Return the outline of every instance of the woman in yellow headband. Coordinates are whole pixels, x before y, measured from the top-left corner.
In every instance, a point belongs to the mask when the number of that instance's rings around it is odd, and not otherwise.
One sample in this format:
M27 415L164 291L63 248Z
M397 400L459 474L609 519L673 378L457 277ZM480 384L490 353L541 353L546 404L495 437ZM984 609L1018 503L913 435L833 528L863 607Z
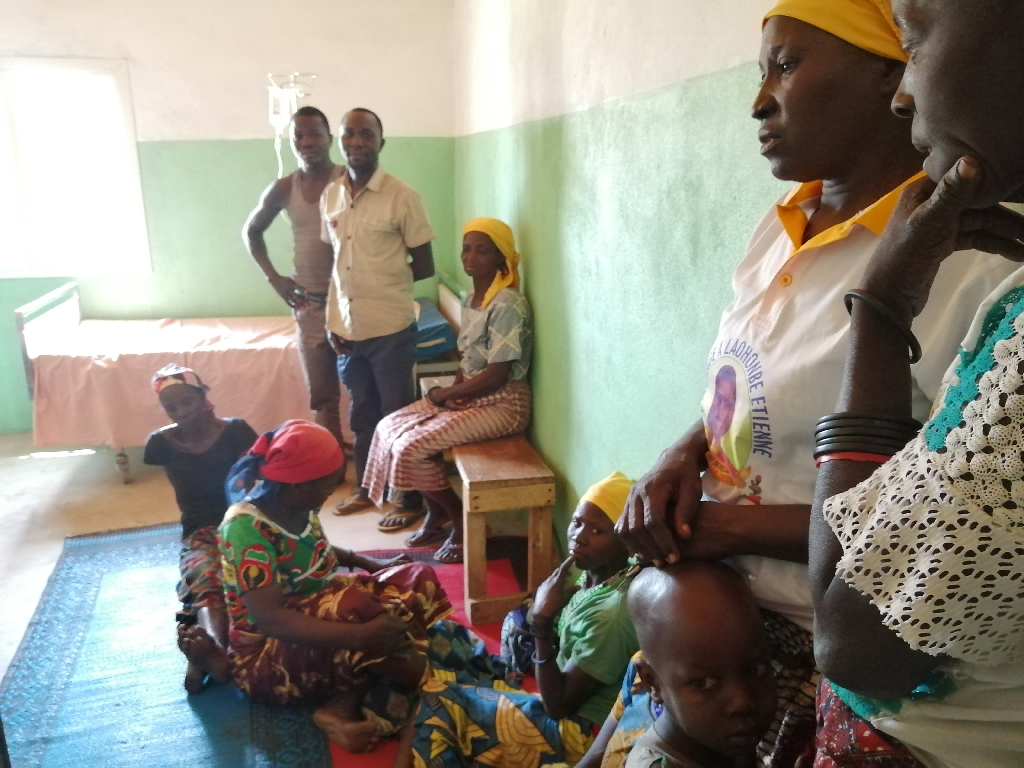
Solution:
M519 259L512 230L505 223L493 218L477 218L465 225L461 258L466 273L472 278L474 288L463 304L458 346L462 357L459 371L452 386L434 388L421 400L382 419L374 433L364 478L372 500L380 506L389 487L392 493L416 489L426 497L429 507L422 525L406 542L409 547L444 542L434 557L444 563L462 562L462 524L461 501L451 488L445 474L441 453L451 446L522 433L527 426L531 410L531 391L526 380L532 346L532 323L529 305L519 289ZM399 531L421 520L425 513L395 508L384 517L378 527L385 531Z
M751 107L763 154L776 178L798 182L796 189L772 206L757 227L733 278L734 300L723 313L709 359L702 418L636 484L619 528L631 549L660 564L684 557L729 558L747 577L765 615L779 670L777 722L760 744L760 756L769 766L791 766L802 754L810 765L815 720L814 695L818 677L813 660L813 609L807 563L810 510L817 473L814 457L815 420L833 410L842 381L850 323L843 296L856 287L905 186L921 172L922 158L913 145L910 122L895 115L890 108L907 60L887 0L782 0L764 17L759 62L763 80ZM914 369L914 416L923 420L979 302L1013 269L995 257L971 252L958 254L941 265L928 309L913 324L924 354ZM857 446L839 431L836 445Z

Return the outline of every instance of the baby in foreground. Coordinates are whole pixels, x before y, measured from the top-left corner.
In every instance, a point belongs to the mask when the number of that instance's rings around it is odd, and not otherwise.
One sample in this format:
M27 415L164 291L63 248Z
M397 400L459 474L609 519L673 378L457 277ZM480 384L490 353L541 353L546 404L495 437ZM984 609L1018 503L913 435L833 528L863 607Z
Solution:
M635 742L625 768L646 768L653 766L689 768L746 768L755 766L757 744L772 722L777 696L762 618L746 584L735 571L719 563L687 561L663 569L647 568L636 577L628 593L628 608L645 658L636 662L640 678L662 710L654 725Z

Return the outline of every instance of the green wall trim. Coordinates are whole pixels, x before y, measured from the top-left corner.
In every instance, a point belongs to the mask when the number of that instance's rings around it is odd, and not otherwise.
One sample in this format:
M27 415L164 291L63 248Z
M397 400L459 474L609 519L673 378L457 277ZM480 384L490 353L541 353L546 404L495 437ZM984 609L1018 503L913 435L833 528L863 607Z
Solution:
M21 432L32 429L32 407L28 392L22 357L14 315L17 308L32 301L57 288L67 281L61 278L25 278L21 279L0 279L0 394L0 433Z
M571 507L590 484L617 469L636 479L700 416L706 356L715 335L721 311L731 299L730 279L755 223L787 185L775 181L758 152L755 123L748 114L760 78L756 64L746 65L574 114L458 138L455 147L457 223L476 216L497 216L513 226L523 258L523 283L536 319L536 341L531 378L535 394L531 438L559 477L558 530L563 536ZM472 285L456 263L441 263L441 269L458 276L463 289Z

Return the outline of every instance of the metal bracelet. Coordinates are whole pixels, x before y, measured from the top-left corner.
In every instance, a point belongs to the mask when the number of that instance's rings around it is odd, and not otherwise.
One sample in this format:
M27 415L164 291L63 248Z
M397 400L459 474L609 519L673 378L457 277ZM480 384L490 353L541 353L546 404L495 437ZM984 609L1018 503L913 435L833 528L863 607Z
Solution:
M549 663L555 660L555 656L550 657L546 659L539 659L535 650L531 655L531 660L534 665L538 666Z
M844 296L844 303L848 312L852 315L853 298L856 298L871 308L879 315L890 322L904 338L910 348L910 364L918 363L922 356L922 350L919 342L909 326L905 325L893 309L876 297L864 291L858 290L850 290Z

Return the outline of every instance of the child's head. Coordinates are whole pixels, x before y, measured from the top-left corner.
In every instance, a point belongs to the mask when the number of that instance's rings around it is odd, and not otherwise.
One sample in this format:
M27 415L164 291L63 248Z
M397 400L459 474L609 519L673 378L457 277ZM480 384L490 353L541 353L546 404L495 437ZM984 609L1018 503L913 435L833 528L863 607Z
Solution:
M153 376L152 385L167 415L180 426L190 426L207 414L211 407L207 400L206 394L208 388L193 370L175 364L171 364L162 368Z
M665 707L662 718L670 718L668 730L658 729L664 739L669 732L680 742L672 746L697 759L708 751L733 758L751 755L772 721L776 703L775 682L762 618L748 587L737 573L721 563L685 561L665 569L646 568L635 578L629 590L628 607L645 659L637 664L640 677L654 699Z
M628 551L625 545L614 532L614 526L625 504L632 482L621 473L617 472L590 487L582 497L570 521L567 532L567 538L570 554L574 556L576 566L582 570L599 570L611 564L620 562L624 565L628 557Z

